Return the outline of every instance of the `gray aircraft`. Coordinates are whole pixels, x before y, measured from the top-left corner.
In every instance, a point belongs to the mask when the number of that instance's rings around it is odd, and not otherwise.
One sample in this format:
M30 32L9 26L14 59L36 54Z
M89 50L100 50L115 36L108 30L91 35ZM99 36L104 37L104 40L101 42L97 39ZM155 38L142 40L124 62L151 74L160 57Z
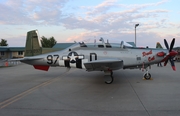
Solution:
M165 66L169 60L171 64L173 70L175 71L175 65L173 59L174 56L177 55L177 52L172 50L175 42L175 39L172 40L170 48L165 38L164 41L165 45L167 49L145 48L131 47L125 46L124 42L123 41L119 44L117 44L105 43L103 39L101 38L102 43L99 44L95 43L89 43L87 44L83 42L81 43L76 43L73 45L63 50L60 50L52 52L46 52L41 46L39 40L38 32L37 30L34 30L27 32L27 34L25 52L25 57L19 60L24 63L28 64L33 65L35 69L44 70L44 71L48 71L49 67L56 67L54 66L65 67L69 69L72 68L86 69L84 70L89 71L103 71L104 73L105 83L110 84L114 81L113 75L113 71L115 70L122 69L145 69L145 72L143 77L148 80L149 79L151 79L151 75L149 72L149 66L163 61Z

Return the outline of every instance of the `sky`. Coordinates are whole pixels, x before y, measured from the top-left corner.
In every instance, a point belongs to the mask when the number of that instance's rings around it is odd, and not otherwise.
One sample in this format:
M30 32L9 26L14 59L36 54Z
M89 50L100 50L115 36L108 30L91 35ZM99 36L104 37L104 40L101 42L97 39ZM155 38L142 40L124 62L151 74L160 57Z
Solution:
M6 39L9 47L21 47L25 46L26 36L27 32L33 30L38 30L40 37L44 36L48 38L53 36L57 41L59 43L72 42L76 41L77 42L93 43L95 39L97 43L101 36L105 41L109 40L109 43L120 43L122 40L128 42L135 42L135 24L140 24L136 29L136 34L137 46L144 46L155 47L156 42L160 42L164 47L164 39L168 39L167 40L170 45L172 39L176 37L175 47L180 46L180 10L179 6L180 2L179 0L137 0L139 1L131 0L65 0L0 0L0 39Z

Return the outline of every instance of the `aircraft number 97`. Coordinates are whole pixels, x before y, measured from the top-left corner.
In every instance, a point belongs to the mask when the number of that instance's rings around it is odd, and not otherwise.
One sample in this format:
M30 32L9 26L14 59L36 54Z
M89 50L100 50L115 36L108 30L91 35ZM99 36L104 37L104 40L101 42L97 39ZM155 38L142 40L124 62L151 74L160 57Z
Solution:
M50 64L56 64L57 61L59 57L59 55L48 55L47 58L47 63Z

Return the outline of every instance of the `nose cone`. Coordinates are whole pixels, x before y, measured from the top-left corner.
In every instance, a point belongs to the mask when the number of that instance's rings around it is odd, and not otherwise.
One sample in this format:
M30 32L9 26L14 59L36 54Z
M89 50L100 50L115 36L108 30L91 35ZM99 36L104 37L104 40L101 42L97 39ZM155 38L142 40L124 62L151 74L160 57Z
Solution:
M157 56L162 57L163 57L167 54L163 52L159 52L158 51Z
M175 51L171 51L169 54L169 56L175 56L179 53Z

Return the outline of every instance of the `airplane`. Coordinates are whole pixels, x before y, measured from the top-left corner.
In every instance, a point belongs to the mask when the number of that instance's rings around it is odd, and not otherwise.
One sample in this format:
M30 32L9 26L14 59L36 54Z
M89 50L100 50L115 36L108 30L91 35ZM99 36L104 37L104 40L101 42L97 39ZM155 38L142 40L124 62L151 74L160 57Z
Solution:
M163 48L159 42L156 43L156 48L161 48L159 49Z
M151 79L151 75L149 72L149 67L154 64L156 64L163 61L165 66L169 60L174 71L176 70L174 62L172 58L176 55L177 55L177 52L172 50L175 42L175 38L174 37L171 43L169 48L169 46L166 40L167 39L164 39L164 43L167 49L146 48L142 48L125 46L123 41L119 44L116 43L112 44L108 42L106 44L103 39L103 38L100 39L102 43L98 44L92 43L87 43L87 44L83 42L77 43L78 42L75 43L71 46L63 50L61 50L53 52L43 53L42 50L41 44L39 40L38 30L34 30L27 32L25 51L25 53L24 58L19 59L17 59L24 63L31 65L33 65L35 69L46 71L48 71L49 67L66 67L67 69L74 68L84 69L89 72L92 71L103 71L104 73L105 84L110 84L114 81L113 72L114 70L125 69L145 69L145 73L144 73L143 77L147 80Z

